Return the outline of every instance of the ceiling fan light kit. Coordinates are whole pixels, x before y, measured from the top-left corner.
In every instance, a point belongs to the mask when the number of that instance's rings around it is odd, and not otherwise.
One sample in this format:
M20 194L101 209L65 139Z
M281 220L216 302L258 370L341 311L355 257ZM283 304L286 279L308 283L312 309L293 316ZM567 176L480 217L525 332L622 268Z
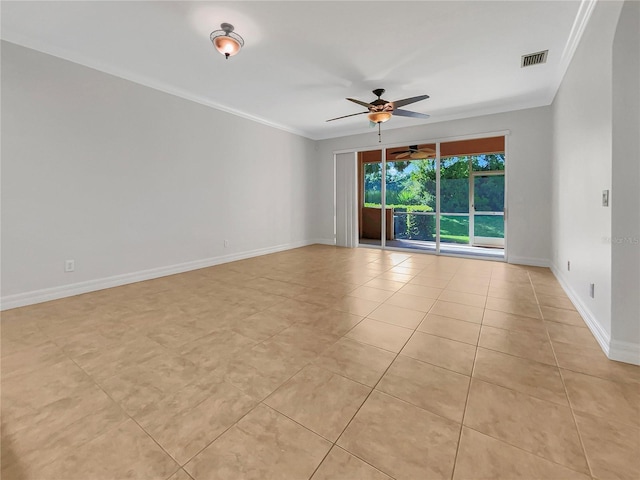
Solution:
M387 101L381 98L385 91L384 89L376 89L372 91L378 98L370 103L351 98L346 99L350 101L367 108L367 111L343 116L327 120L327 122L345 118L357 115L366 114L371 122L378 125L378 130L379 142L381 142L380 124L389 120L394 114L401 116L424 119L429 118L429 115L421 113L400 109L399 107L427 99L429 95L423 95L407 98L393 102Z
M210 39L215 48L228 59L231 56L237 54L244 45L244 41L241 36L234 32L234 26L228 23L222 23L220 27L222 29L213 31L210 35Z
M375 123L382 123L388 121L391 117L393 115L389 112L384 111L382 112L377 112L369 113L368 116L369 120Z

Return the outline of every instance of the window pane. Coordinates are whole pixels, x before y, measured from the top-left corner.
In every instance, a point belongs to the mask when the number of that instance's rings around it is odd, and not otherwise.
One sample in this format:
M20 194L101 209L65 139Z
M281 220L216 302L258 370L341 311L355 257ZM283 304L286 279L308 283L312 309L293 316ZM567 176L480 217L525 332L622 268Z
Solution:
M457 215L455 216L442 214L440 218L440 241L443 243L452 243L469 244L469 215Z
M440 191L440 206L441 210L440 225L440 242L445 243L456 243L469 244L469 156L460 156L458 157L446 157L441 160L440 174L441 178Z
M364 202L366 207L381 207L381 193L382 171L382 163L366 163L363 165L364 169Z
M386 193L387 208L393 208L394 226L394 240L418 240L431 242L435 241L436 172L434 159L416 159L414 160L388 161ZM395 245L410 248L419 247L414 244L407 243Z
M477 237L504 238L504 217L500 215L474 215L474 235Z
M505 191L504 176L503 174L488 176L474 176L474 207L476 212L502 212L504 209L504 193Z
M451 213L469 213L469 161L468 157L448 157L441 160L441 186L440 191L441 201L440 205L442 214Z
M503 171L505 166L505 157L504 153L500 153L496 154L488 154L474 155L472 158L472 165L473 171Z

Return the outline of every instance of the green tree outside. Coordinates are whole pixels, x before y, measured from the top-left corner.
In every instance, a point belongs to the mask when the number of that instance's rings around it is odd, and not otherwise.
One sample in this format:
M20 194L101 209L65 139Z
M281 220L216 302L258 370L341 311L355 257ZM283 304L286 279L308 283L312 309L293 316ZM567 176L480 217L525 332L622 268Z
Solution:
M423 213L436 212L436 173L435 160L430 159L386 162L386 192L387 206L393 208L395 213L394 225L396 238L435 241L435 215L406 214L419 212ZM504 154L487 154L481 155L448 157L441 159L440 168L441 240L446 242L469 243L469 180L470 168L474 171L495 171L504 170ZM504 176L476 177L474 186L476 194L475 211L501 211L504 204ZM364 167L364 194L365 206L381 208L382 163L366 163ZM498 216L476 216L475 234L479 236L504 237L503 217ZM453 213L466 215L459 216L445 215Z

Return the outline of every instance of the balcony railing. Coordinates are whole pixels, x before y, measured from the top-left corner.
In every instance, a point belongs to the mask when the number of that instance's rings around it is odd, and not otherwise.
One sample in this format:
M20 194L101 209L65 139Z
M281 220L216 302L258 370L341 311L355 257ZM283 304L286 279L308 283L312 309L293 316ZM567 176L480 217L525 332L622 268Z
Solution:
M428 241L436 242L436 213L415 211L410 212L393 210L394 226L394 238L398 239ZM450 243L469 244L470 240L469 231L469 213L451 213L445 212L440 214L440 240L444 243ZM491 238L504 238L504 223L503 212L476 212L474 218L474 232L476 237Z

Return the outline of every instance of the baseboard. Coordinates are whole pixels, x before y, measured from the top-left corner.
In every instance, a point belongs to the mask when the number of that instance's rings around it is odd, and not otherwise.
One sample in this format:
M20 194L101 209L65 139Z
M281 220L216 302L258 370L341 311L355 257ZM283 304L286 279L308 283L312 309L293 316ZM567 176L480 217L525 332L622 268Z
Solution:
M640 365L640 345L628 342L613 340L611 340L610 345L609 353L608 357L613 360L632 364L636 365Z
M601 347L605 354L610 358L610 347L611 341L610 336L602 327L590 310L569 284L559 268L552 264L551 270L563 288L565 292L572 302Z
M551 262L547 259L545 259L530 257L525 257L519 256L509 255L507 260L509 264L514 264L531 266L544 267L549 267Z
M311 243L326 245L335 246L336 244L335 239L333 238L319 238L317 239L313 239L315 240Z
M86 293L166 276L259 256L306 246L320 242L314 239L285 244L199 260L128 273L99 279L90 280L82 282L6 296L0 299L0 311L6 310Z

